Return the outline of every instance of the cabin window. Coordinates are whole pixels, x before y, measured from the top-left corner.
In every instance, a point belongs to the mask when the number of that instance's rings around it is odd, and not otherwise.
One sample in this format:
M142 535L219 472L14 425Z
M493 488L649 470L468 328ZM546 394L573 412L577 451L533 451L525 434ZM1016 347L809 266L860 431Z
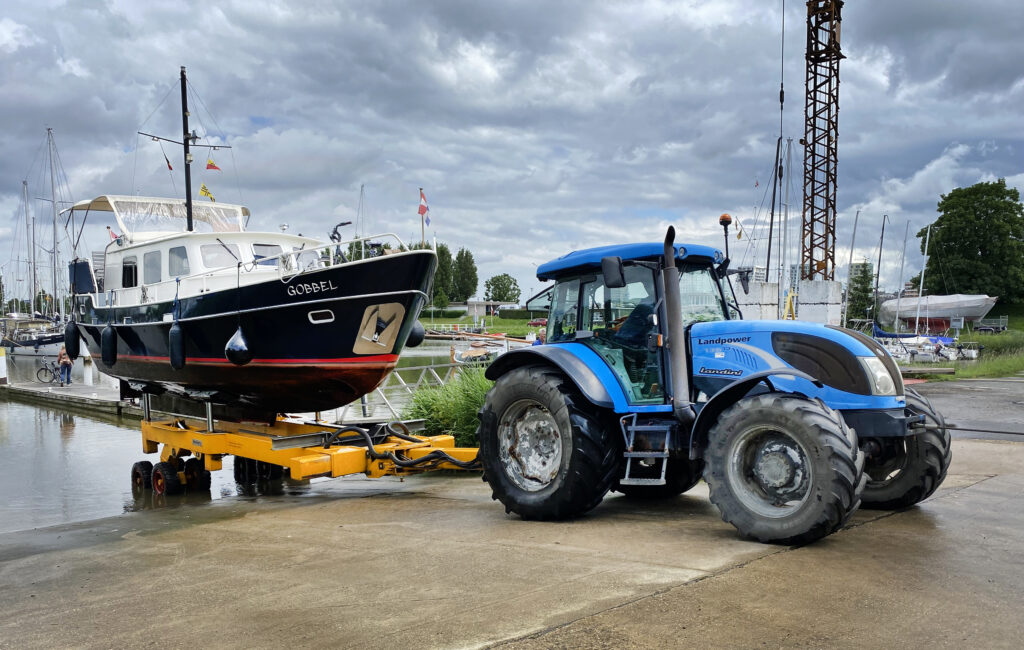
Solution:
M169 252L168 264L169 276L179 277L180 276L186 276L190 274L189 264L186 247L182 246L170 248Z
M144 254L143 258L143 284L155 284L161 282L161 256L160 251L152 251Z
M241 260L238 246L235 244L227 244L220 242L210 244L203 244L200 249L203 265L208 269L214 269L236 265Z
M276 259L283 251L280 245L265 244L253 243L254 258L260 266L278 266L278 259ZM267 258L276 258L274 259L265 259Z
M133 256L123 258L122 265L122 288L131 288L137 286L138 282L137 261L137 257Z

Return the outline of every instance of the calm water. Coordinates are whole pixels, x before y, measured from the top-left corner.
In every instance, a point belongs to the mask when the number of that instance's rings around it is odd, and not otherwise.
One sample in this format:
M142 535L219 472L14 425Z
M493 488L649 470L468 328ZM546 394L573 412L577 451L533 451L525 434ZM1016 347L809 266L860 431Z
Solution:
M0 400L0 533L65 523L89 520L152 507L152 492L147 492L141 500L133 498L129 477L131 465L138 460L157 460L157 455L141 454L141 437L137 420L101 419L13 401ZM232 481L231 456L224 461L225 471L214 472L211 492L185 497L186 501L199 503L238 494L238 486Z
M132 493L129 477L132 464L141 460L158 461L158 454L142 454L139 424L135 419L105 418L0 399L0 533L95 519L148 508L178 505L201 507L212 500L255 496L251 489L237 485L233 479L233 457L225 456L222 470L212 473L211 491L177 497L154 498L150 490L137 500ZM403 352L401 367L448 363L450 342L425 342L423 346ZM312 485L308 482L288 482L274 486L262 486L272 493L303 497L332 491L330 479L314 479ZM18 363L8 358L9 376L12 382L34 381L38 361L25 359ZM81 367L73 374L73 381L83 381ZM98 374L93 381L100 382L105 380ZM460 348L468 347L467 343L458 343Z

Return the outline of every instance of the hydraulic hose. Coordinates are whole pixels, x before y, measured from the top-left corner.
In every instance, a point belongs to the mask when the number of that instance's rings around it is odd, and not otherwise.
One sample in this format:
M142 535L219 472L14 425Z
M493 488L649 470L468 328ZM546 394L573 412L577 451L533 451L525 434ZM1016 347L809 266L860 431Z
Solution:
M455 458L440 449L435 450L417 459L402 458L391 452L378 452L368 431L359 427L349 425L338 429L325 441L323 448L329 448L344 433L354 433L361 437L366 445L368 454L372 460L389 460L399 467L406 468L429 469L436 467L446 462L461 469L472 470L482 468L480 461L475 458L471 461L463 461ZM409 434L409 428L402 422L392 422L384 426L388 434L408 442L418 443L423 441Z

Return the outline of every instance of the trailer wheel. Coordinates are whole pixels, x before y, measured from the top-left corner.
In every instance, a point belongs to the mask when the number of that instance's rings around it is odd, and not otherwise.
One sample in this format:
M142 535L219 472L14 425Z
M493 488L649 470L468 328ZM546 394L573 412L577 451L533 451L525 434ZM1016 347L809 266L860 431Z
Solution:
M669 458L665 476L666 484L662 485L625 485L617 484L614 489L628 498L635 499L651 500L671 498L689 491L701 480L705 462L701 459L691 460L685 457ZM646 477L642 470L631 472L631 476L640 477ZM656 464L652 469L660 476L660 469ZM657 478L652 473L650 478ZM624 458L622 462L624 468Z
M185 476L187 488L191 491L198 491L209 490L212 482L211 472L205 469L204 462L197 458L193 457L185 460L183 469Z
M258 481L257 470L257 461L245 458L235 455L233 468L234 478L235 482L244 485L254 484Z
M140 461L133 464L131 471L131 480L133 495L137 497L147 490L152 489L152 478L153 466L150 461Z
M278 465L261 461L257 461L256 466L256 474L259 480L264 481L273 481L282 480L284 467Z
M840 415L821 402L779 393L767 393L744 398L724 411L710 431L704 476L710 491L710 499L719 509L724 520L732 524L744 535L766 542L789 544L802 544L824 537L839 529L860 504L860 494L864 487L863 456L859 452L855 433L846 426Z
M156 495L173 495L180 494L182 490L182 485L176 469L171 463L165 462L160 462L153 467L152 474L152 487Z
M606 422L599 411L588 404L572 383L560 371L538 366L516 368L496 381L479 413L480 423L477 433L485 479L493 489L492 497L500 501L508 512L513 512L525 519L554 520L579 516L597 506L617 478L619 450L612 436L617 430Z
M868 478L863 497L864 508L890 510L909 507L932 495L945 479L951 459L951 438L941 414L937 412L927 399L911 389L906 389L907 410L915 414L924 415L925 428L918 434L901 438L876 438L870 440L878 451L866 459L865 470Z

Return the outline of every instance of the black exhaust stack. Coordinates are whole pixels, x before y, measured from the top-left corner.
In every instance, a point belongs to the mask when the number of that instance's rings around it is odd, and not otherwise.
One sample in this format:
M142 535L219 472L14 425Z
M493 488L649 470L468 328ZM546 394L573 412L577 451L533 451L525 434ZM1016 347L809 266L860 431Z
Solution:
M683 424L689 426L695 421L695 415L689 397L688 365L686 355L686 344L684 330L681 320L681 307L679 293L679 273L675 263L676 255L674 245L675 229L670 225L665 237L662 276L665 294L665 302L667 339L665 346L669 352L670 382L675 417Z

